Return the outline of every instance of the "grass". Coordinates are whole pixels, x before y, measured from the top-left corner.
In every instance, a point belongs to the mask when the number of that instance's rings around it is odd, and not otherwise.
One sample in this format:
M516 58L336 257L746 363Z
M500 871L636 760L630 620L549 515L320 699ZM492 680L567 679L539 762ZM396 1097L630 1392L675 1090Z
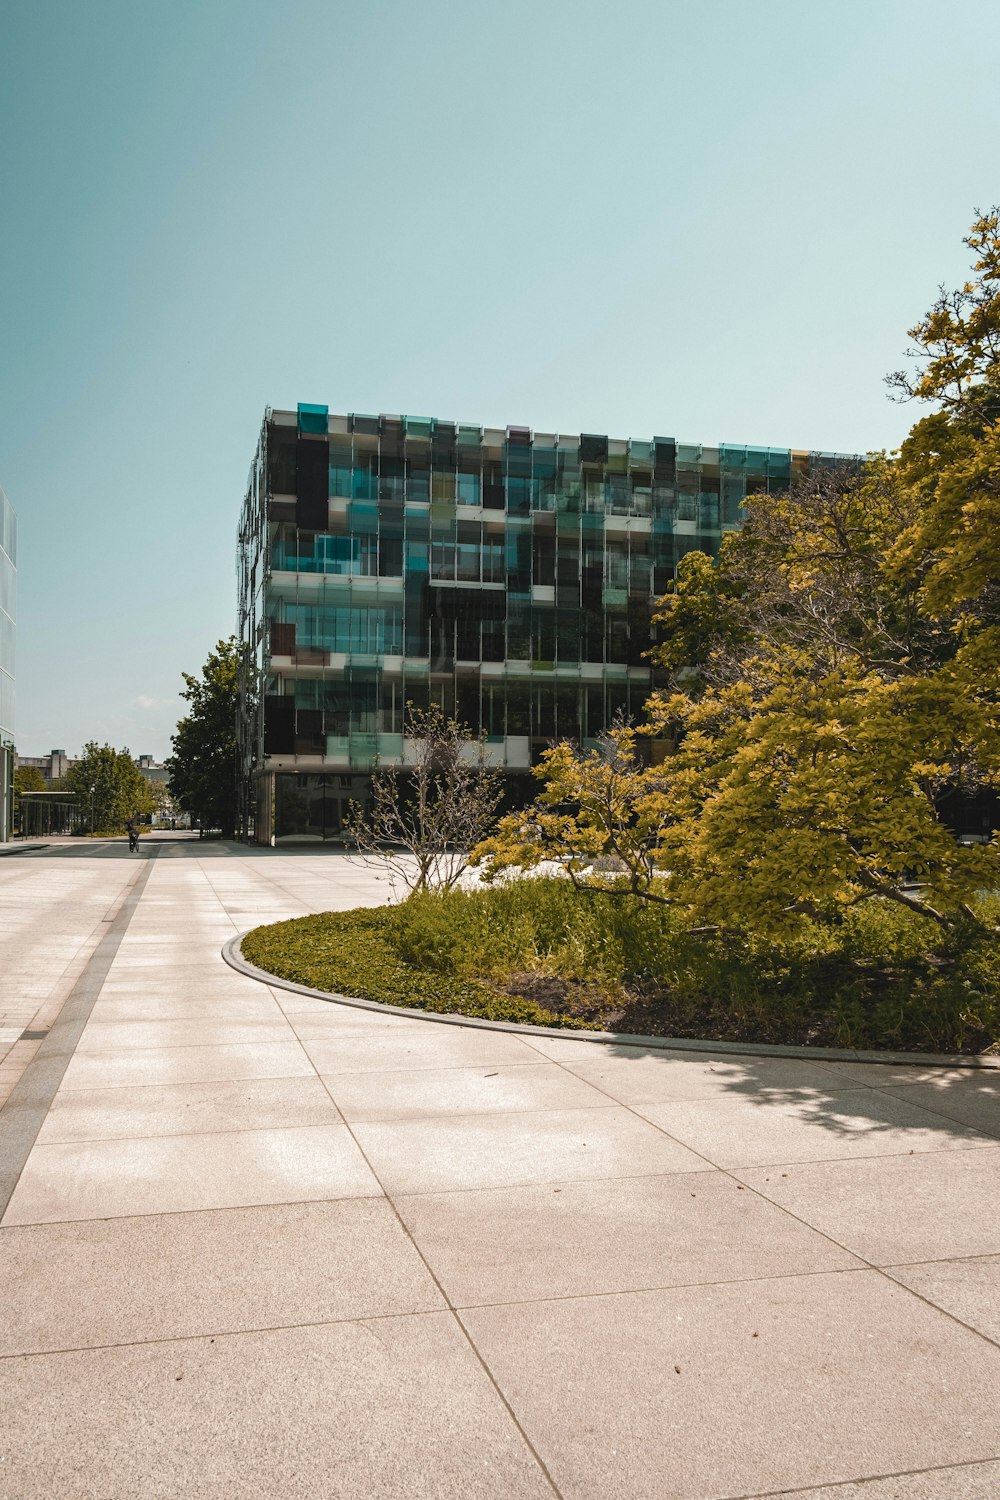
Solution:
M1000 1036L1000 985L997 944L979 934L944 940L934 924L888 903L874 901L854 910L837 929L818 926L795 944L765 943L748 934L708 940L689 937L674 915L659 906L580 895L563 879L530 879L481 890L415 896L398 906L318 915L255 929L242 941L245 958L269 972L315 988L395 1005L548 1026L731 1040L891 1049L977 1052L996 1045Z

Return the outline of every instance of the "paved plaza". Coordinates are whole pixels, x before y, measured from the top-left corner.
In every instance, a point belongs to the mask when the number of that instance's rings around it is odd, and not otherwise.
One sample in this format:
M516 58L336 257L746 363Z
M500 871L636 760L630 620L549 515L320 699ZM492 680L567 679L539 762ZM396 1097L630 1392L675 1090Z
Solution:
M385 902L389 887L347 855L163 838L129 858L123 843L54 845L0 861L0 1500L172 1500L183 1497L435 1500L731 1500L780 1495L808 1500L997 1500L1000 1485L1000 1073L688 1052L460 1027L330 1005L233 972L219 952L236 931L307 912Z

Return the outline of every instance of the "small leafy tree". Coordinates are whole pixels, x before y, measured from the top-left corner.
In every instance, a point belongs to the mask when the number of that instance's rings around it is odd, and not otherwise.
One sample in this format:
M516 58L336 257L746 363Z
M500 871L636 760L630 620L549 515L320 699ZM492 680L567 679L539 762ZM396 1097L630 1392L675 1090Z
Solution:
M91 741L84 748L82 757L70 768L63 782L64 787L74 794L82 830L103 833L120 833L129 820L153 810L146 783L128 749L120 750Z
M434 704L423 710L408 704L404 732L407 755L405 768L377 767L373 773L370 800L366 809L354 803L345 829L361 853L382 863L393 879L412 891L453 889L468 864L470 851L488 833L502 795L503 773L486 765L484 742Z
M699 701L675 694L658 709L683 731L680 748L657 766L644 765L636 752L636 731L628 726L613 727L598 750L581 753L565 742L546 753L537 771L544 787L533 808L509 815L472 856L491 873L554 861L586 892L653 901L674 908L692 933L742 929L780 940L796 936L811 922L837 924L848 908L878 897L907 907L949 931L978 922L971 907L979 890L995 887L1000 871L995 847L964 847L936 816L930 785L963 726L970 741L979 731L977 707L967 708L960 684L935 692L918 683L914 703L855 672L811 684L792 668L756 697L742 683L708 693Z
M13 788L15 795L25 792L40 792L46 790L46 783L40 770L34 766L20 766L15 769L13 775Z
M179 721L172 739L173 755L168 761L170 793L177 804L204 827L219 828L225 837L232 837L235 831L237 754L236 725L238 701L239 650L234 637L219 641L207 658L200 677L185 673L181 695L190 705L190 712Z

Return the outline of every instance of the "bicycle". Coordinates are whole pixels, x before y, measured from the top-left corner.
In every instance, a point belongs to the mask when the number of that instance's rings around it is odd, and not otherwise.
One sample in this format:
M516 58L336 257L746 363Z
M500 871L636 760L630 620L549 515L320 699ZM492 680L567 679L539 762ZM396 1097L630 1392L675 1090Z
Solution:
M139 846L139 835L137 831L133 830L128 830L129 848L129 852L133 853L137 851Z

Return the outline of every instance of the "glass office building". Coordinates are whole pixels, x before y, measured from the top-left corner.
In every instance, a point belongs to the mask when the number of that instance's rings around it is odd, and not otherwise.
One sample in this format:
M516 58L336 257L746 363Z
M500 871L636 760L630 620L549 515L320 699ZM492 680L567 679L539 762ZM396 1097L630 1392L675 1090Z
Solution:
M645 656L652 643L651 610L688 550L716 553L722 533L738 526L746 493L788 487L793 477L837 456L739 445L700 446L665 437L619 441L600 434L546 434L521 427L494 429L406 416L331 415L326 407L300 404L296 412L268 411L251 471L239 532L239 630L244 656L239 743L243 833L259 842L338 838L350 799L362 800L373 764L405 765L404 708L434 701L486 737L489 757L508 771L514 795L529 795L530 767L553 739L571 738L587 746L620 713L639 715L656 679Z
M16 537L16 518L6 494L0 488L0 843L10 838L12 819L12 791L14 744L14 671L15 625Z

